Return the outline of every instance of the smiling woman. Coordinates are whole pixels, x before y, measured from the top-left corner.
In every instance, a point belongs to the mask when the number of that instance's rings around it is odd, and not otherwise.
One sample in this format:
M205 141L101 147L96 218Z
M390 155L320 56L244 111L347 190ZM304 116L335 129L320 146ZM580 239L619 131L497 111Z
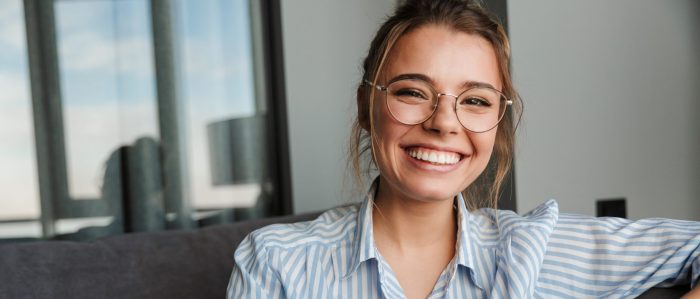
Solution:
M498 60L492 47L487 40L479 36L464 34L443 25L426 25L404 35L394 46L379 80L398 86L399 91L372 98L370 110L374 117L359 116L366 121L359 124L375 138L373 151L380 171L380 184L389 188L379 188L380 197L393 196L409 199L435 200L450 204L446 199L463 190L483 172L491 156L498 130L495 127L500 119L500 114L506 110L505 99L499 92L503 85L498 72ZM414 121L405 121L421 110L418 105L406 103L405 96L398 98L403 90L414 91L427 100L426 107L432 108L432 112ZM490 87L484 90L491 90L490 97L478 97L492 108L484 113L468 113L476 105L464 103L475 98L479 93L475 88L464 89L475 82ZM435 87L444 93L432 93L426 96L416 88L417 84ZM438 157L457 156L457 163L449 164L439 163ZM414 72L434 84L424 84L425 80L403 79ZM398 106L396 102L404 103L401 113L392 113L389 108ZM424 156L428 159L417 159L410 156L411 152ZM357 106L365 106L363 97Z
M235 252L235 263L228 289L228 298L529 298L636 297L651 287L696 283L700 275L700 223L662 219L633 221L615 218L598 218L560 213L555 200L549 200L525 215L496 210L496 203L501 183L512 162L515 124L520 112L519 100L511 82L509 64L509 43L503 29L477 2L452 0L416 0L403 2L381 27L375 36L364 64L364 74L357 91L357 115L351 147L351 160L361 181L361 160L366 157L379 172L361 204L332 209L313 221L288 225L274 225L252 232Z

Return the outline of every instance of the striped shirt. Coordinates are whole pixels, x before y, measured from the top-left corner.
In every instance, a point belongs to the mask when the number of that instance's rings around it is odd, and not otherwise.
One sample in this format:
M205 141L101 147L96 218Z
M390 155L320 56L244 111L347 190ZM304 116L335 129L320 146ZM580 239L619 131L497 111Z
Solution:
M458 234L455 256L441 274L428 298L632 298L655 286L696 283L700 272L700 222L660 219L632 221L618 218L598 218L559 213L557 203L551 199L522 217L510 211L486 209L470 212L459 195L456 201L458 215ZM324 213L313 221L271 225L255 231L244 239L234 254L235 263L227 291L227 298L406 298L390 266L377 249L372 234L372 196L374 189L369 194L361 204L335 208Z

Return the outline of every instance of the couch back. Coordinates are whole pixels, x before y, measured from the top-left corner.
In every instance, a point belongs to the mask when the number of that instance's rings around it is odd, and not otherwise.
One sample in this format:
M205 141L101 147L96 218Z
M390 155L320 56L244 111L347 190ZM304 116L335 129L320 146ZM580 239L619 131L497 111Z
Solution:
M238 223L213 226L191 231L170 231L128 234L110 237L90 242L51 241L11 244L0 244L0 298L224 298L228 281L233 265L233 252L244 237L253 230L268 224L303 221L315 218L318 213L254 220Z

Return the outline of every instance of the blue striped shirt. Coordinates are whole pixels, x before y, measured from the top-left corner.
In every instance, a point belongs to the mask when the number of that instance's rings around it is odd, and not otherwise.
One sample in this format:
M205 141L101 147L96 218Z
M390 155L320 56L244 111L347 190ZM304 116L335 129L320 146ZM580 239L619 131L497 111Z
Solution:
M700 271L700 222L660 219L632 221L618 218L599 218L558 213L557 202L550 200L523 216L507 211L485 209L469 212L460 195L457 201L458 219L458 234L455 256L441 274L429 298L633 298L652 287L696 282ZM227 291L227 298L406 298L396 276L375 245L372 233L372 196L374 189L361 204L335 208L324 213L313 221L271 225L255 231L244 239L234 254L235 263Z

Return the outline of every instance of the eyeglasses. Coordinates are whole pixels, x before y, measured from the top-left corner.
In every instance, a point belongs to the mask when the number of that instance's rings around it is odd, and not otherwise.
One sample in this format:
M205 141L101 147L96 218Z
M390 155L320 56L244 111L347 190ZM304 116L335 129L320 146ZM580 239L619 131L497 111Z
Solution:
M368 80L364 82L385 93L386 104L390 113L395 120L407 125L414 125L422 123L429 119L436 112L438 105L438 101L441 96L447 96L455 98L454 110L461 125L468 130L477 133L486 132L496 127L505 114L507 109L513 102L498 90L488 87L477 86L469 88L458 95L436 92L432 85L422 79L403 79L392 82L386 86L377 85Z

